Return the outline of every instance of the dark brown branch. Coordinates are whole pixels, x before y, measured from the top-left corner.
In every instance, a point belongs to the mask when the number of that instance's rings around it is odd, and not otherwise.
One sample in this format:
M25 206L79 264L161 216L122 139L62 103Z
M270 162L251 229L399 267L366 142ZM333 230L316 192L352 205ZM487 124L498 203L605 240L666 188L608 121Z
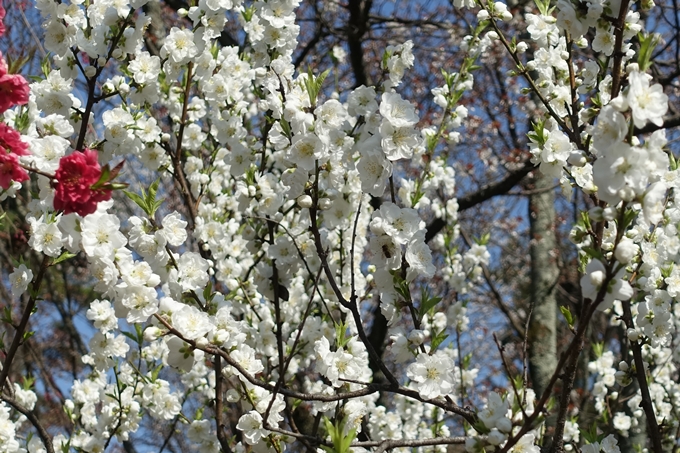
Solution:
M349 0L348 8L350 15L347 27L347 39L349 50L349 58L355 78L355 86L365 85L369 85L369 80L365 69L363 45L363 38L368 30L369 11L372 3L370 0Z
M464 211L473 207L496 196L504 194L508 192L514 187L529 173L536 168L528 159L522 167L506 175L506 177L500 181L488 184L476 191L466 195L458 199L459 211ZM439 218L431 222L426 229L425 241L428 242L432 239L446 226L446 220Z
M225 430L223 402L224 394L224 387L223 389L224 379L222 372L221 357L216 354L214 361L215 383L215 406L216 428L216 434L223 453L231 453L231 452Z
M332 395L317 393L304 393L284 388L279 389L278 392L285 396L307 401L333 402L351 399L375 393L379 391L388 391L408 397L424 403L431 404L444 410L461 416L474 425L477 420L475 413L470 409L461 407L455 404L440 398L428 400L422 397L416 390L390 384L378 384L372 383L361 389ZM258 379L249 373L224 350L210 345L204 346L199 344L194 340L187 339L178 331L162 316L155 314L154 318L160 321L170 333L178 337L195 349L201 350L212 355L219 355L231 366L236 369L242 377L252 384L272 392L276 386Z
M656 417L647 381L646 371L643 360L641 344L637 341L631 341L630 345L633 352L636 376L639 386L642 398L640 405L643 409L645 413L647 421L649 438L651 439L654 453L663 453L662 438ZM622 302L623 312L623 320L628 329L634 328L633 318L631 311L630 300Z

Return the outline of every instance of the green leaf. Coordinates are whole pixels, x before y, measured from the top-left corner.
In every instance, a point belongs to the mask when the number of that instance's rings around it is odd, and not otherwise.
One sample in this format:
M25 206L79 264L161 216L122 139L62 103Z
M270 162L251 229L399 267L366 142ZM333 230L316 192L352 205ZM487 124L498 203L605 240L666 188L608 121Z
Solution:
M598 358L602 356L604 351L604 343L600 342L595 342L592 346L595 357Z
M157 380L160 372L163 368L164 366L161 364L154 368L151 374L151 381L153 382Z
M434 334L431 342L431 346L430 355L434 353L439 346L447 339L449 335L445 333L445 329L440 332L437 332L433 331Z
M121 332L122 334L127 337L131 339L131 340L136 342L137 340L137 339L136 335L130 332L122 331Z
M383 55L381 65L382 69L387 69L389 60L392 56L392 52L388 51L385 51Z
M582 251L586 253L589 256L595 259L597 259L601 261L604 261L604 256L601 250L596 249L592 247L584 246L583 248L582 246Z
M572 329L574 328L574 319L572 314L569 308L565 306L560 306L560 310L565 318L571 330Z
M351 338L346 336L347 330L347 326L343 323L338 323L335 325L336 335L336 344L338 348L342 348L348 343Z
M420 312L421 318L439 303L443 299L440 297L431 297L427 294L427 290L423 288L421 296L421 301Z
M652 64L651 59L654 50L660 41L660 35L655 33L645 35L639 32L638 37L640 44L640 49L638 53L638 64L641 72L646 72Z
M52 261L51 265L55 265L62 262L74 257L78 255L77 254L69 252L70 251L64 251L61 255Z
M9 305L8 305L4 307L4 308L2 316L2 321L9 324L12 324L12 313L11 309Z
M484 234L479 238L473 238L475 243L478 245L484 246L487 245L490 239L490 233L488 232Z
M146 202L144 198L145 194L144 189L142 189L142 196L132 192L124 190L123 193L134 202L141 208L146 212L147 211Z

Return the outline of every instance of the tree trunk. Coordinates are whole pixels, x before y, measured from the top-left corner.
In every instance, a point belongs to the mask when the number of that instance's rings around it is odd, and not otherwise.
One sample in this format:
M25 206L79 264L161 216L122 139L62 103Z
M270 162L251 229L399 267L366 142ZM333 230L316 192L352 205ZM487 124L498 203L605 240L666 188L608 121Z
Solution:
M532 313L529 323L528 342L528 360L532 386L539 398L546 388L557 365L556 348L556 301L555 290L559 273L555 253L556 247L555 228L555 193L551 188L554 184L553 178L547 177L536 171L534 175L534 192L529 198L531 276L531 290L530 290Z

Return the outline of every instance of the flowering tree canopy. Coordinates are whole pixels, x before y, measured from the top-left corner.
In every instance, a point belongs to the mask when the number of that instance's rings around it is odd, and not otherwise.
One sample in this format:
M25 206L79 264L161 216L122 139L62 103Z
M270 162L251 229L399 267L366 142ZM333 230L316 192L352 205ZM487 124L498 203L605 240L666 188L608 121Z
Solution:
M680 29L677 5L657 5L648 0L542 0L519 4L473 0L447 2L322 2L291 0L200 0L191 2L148 0L37 0L34 5L0 6L0 125L0 185L3 312L0 348L0 452L289 451L446 451L456 445L470 453L670 451L680 432L678 328L680 324L680 206L675 206L674 192L680 185L677 147ZM6 43L28 36L44 59ZM517 213L526 206L493 200L501 194L528 200L529 217Z

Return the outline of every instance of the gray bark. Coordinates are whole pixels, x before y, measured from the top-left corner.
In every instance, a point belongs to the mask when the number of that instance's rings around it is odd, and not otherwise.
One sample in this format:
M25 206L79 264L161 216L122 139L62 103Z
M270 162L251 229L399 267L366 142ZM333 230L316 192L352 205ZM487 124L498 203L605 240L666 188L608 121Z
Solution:
M542 395L557 365L556 348L556 287L559 271L556 257L555 218L555 199L553 178L547 177L536 171L534 176L535 192L529 198L531 276L530 301L533 308L528 330L528 360L532 386L537 395Z

